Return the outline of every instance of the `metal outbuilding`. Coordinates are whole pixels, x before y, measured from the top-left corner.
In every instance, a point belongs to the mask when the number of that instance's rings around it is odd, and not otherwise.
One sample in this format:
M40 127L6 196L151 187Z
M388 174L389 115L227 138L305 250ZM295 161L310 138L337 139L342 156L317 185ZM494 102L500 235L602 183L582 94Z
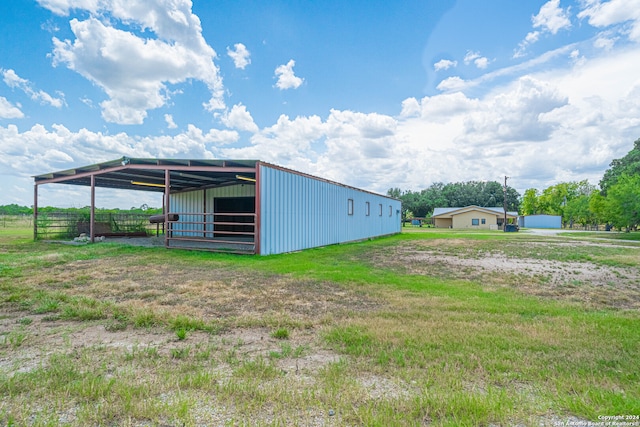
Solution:
M519 226L523 228L535 228L554 229L558 229L562 228L562 217L557 215L547 215L541 214L539 215L532 215L520 216L518 219Z
M164 239L166 248L181 248L239 252L265 255L281 253L399 233L401 229L401 202L396 199L345 185L256 160L227 160L149 159L124 157L117 160L35 176L34 197L34 227L37 227L38 205L38 186L54 183L87 186L91 187L91 218L90 237L92 241L96 236L94 224L95 198L96 187L164 192Z

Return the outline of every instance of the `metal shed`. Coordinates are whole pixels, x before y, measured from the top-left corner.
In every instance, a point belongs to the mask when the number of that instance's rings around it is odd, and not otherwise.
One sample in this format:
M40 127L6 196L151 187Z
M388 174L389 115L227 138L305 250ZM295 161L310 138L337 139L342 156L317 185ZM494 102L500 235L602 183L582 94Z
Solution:
M111 188L164 193L164 243L167 248L178 248L251 253L264 255L281 253L399 233L401 229L400 216L401 204L399 200L302 173L257 160L218 160L148 159L123 157L117 160L35 176L34 197L34 236L36 232L38 211L38 186L54 183L87 186L91 187L91 218L90 237L92 241L97 236L94 224L95 196L96 188Z
M519 226L523 228L536 228L559 229L562 227L562 220L561 216L555 215L548 215L540 214L538 215L532 215L520 216L518 219Z

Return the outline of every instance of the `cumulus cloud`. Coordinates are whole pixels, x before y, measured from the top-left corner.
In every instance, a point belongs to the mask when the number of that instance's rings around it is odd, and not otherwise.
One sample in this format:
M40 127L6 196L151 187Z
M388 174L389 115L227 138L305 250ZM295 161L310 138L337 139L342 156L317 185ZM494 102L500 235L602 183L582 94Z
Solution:
M473 62L476 67L480 69L486 69L490 62L489 59L483 56L478 52L468 51L464 58L465 65Z
M23 112L16 106L11 103L5 98L0 96L0 118L8 119L15 118L23 118L24 116Z
M450 68L455 68L457 65L457 61L452 60L442 59L434 64L434 69L435 71L446 70Z
M74 132L62 125L53 125L50 129L38 124L23 132L19 132L16 125L0 126L0 139L4 142L0 148L0 174L26 176L119 158L124 155L132 157L161 157L214 158L219 145L229 144L238 140L237 132L225 130L213 129L206 132L190 124L186 130L174 136L157 136L139 137L129 135L123 132L116 134L106 134L83 129Z
M442 81L438 84L436 88L441 91L456 91L461 90L468 87L468 83L464 80L458 76L452 76Z
M221 120L224 125L230 128L254 133L258 131L258 127L255 123L251 115L247 110L245 105L238 104L233 106L231 110L222 115Z
M563 10L560 6L560 0L550 0L542 6L538 14L532 17L533 28L540 28L553 34L557 34L559 30L571 27L571 23L569 17L569 10Z
M420 115L421 109L420 104L416 98L412 97L404 100L401 105L401 110L400 117L406 118L411 117L416 117Z
M64 104L64 98L56 98L44 91L34 89L33 85L29 80L19 77L15 71L11 69L6 70L0 69L2 73L4 82L10 87L19 89L29 96L31 99L44 105L49 105L60 109Z
M463 115L478 108L479 102L477 99L469 98L461 92L454 92L433 96L426 96L419 101L414 98L410 98L404 101L401 117L421 117L436 122L442 122L443 119L458 115Z
M241 43L236 43L233 50L227 47L227 53L232 59L236 68L243 69L251 63L250 54L245 45Z
M304 79L296 76L292 68L295 66L295 62L292 58L286 65L281 65L277 67L275 71L275 75L278 79L276 86L277 87L282 90L289 89L296 89L302 85Z
M177 125L174 120L172 115L170 114L165 114L164 117L166 124L167 122L167 126L169 129L173 129L177 128Z
M513 57L517 58L525 56L528 47L537 42L543 33L550 33L554 35L562 29L567 29L571 27L571 22L569 18L569 7L565 10L560 7L560 0L550 0L540 8L538 15L532 16L532 27L539 29L528 33L523 41L519 43L518 47L515 51Z
M265 128L251 137L249 146L237 148L223 148L220 153L227 158L257 158L305 172L311 172L313 168L312 164L319 154L312 149L313 143L323 138L326 132L324 124L319 116L297 117L292 120L286 115L281 115L275 124Z
M513 89L503 92L486 102L486 108L469 115L466 121L466 140L472 138L479 144L487 143L493 145L497 142L541 141L548 139L551 133L556 127L557 123L542 119L542 115L567 104L568 100L566 96L562 95L557 88L551 85L527 76L518 80Z
M54 36L53 64L67 66L103 89L110 98L101 103L103 117L106 121L122 124L141 124L147 116L147 111L164 106L170 97L166 84L178 84L193 79L205 82L212 97L202 105L210 111L224 108L224 90L218 67L213 63L217 53L204 41L199 18L191 11L192 4L190 0L73 0L40 0L40 4L55 13L65 15L77 10L88 12L90 17L82 20L75 18L71 19L70 24L75 40L60 40ZM138 35L139 28L147 30L144 34L157 36L145 38Z
M616 37L611 37L607 35L601 34L596 39L593 44L596 48L607 50L611 50L614 46L617 39Z
M601 28L629 22L630 27L626 32L629 39L636 42L640 42L640 0L612 0L605 2L598 0L593 0L586 2L585 7L578 15L579 18L587 18L590 25Z

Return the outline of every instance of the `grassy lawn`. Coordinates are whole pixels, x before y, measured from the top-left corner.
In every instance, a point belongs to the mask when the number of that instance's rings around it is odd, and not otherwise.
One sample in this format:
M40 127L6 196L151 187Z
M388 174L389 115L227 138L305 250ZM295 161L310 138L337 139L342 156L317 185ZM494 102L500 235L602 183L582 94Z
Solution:
M569 422L599 421L599 416L640 415L640 248L627 241L595 241L590 235L544 236L523 233L463 232L453 230L409 229L399 236L267 257L230 255L136 247L106 242L80 246L31 242L32 230L25 228L0 228L0 396L0 425L129 425L222 425L513 426L565 425Z

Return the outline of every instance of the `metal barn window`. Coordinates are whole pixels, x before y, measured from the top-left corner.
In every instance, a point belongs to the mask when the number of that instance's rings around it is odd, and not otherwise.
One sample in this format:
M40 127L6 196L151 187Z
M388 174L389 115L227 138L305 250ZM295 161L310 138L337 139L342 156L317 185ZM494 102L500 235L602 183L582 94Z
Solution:
M393 206L389 205L389 217L393 216L392 215L392 207Z
M365 212L366 216L369 216L370 214L370 202L366 202L365 207Z
M379 216L382 216L383 214L383 205L381 204L379 204Z
M483 218L482 217L481 222L483 225L486 224L486 220L487 219Z
M348 199L348 215L353 215L354 211L354 200L352 199Z
M471 221L471 225L474 226L478 226L479 224L479 219L472 219Z

